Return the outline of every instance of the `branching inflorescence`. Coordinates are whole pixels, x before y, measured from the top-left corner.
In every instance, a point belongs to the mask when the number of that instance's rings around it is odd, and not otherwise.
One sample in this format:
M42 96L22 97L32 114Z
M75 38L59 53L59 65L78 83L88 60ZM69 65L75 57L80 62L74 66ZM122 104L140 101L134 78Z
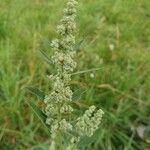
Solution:
M68 117L68 115L73 113L74 110L71 105L73 92L70 88L69 83L71 79L71 74L74 70L76 66L76 63L73 58L76 53L74 50L75 40L75 35L76 25L75 21L76 13L76 9L77 1L75 0L71 0L67 3L67 7L64 10L63 14L64 14L62 19L61 19L60 23L57 27L58 38L52 41L51 44L52 49L53 47L54 53L52 57L52 60L58 72L54 75L50 75L49 78L51 79L52 83L52 92L48 95L45 98L44 102L46 106L45 109L46 117L47 115L46 124L50 127L52 141L51 146L52 150L55 146L57 138L62 133L73 131L75 131L77 136L73 136L70 138L70 142L68 144L67 150L76 150L77 148L77 144L82 136L92 136L95 131L96 130L97 130L102 118L103 112L101 109L97 110L95 106L90 106L88 110L87 109L83 115L83 116L72 119L73 118Z

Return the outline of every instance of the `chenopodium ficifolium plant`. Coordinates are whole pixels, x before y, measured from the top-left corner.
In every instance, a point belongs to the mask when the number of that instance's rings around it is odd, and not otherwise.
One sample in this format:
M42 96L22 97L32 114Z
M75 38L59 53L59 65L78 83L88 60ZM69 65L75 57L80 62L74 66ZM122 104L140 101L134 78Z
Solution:
M74 113L74 108L71 106L73 93L70 87L69 83L71 80L71 74L76 67L76 62L74 61L74 57L76 53L74 49L75 42L75 38L76 24L75 20L76 16L76 10L77 0L69 0L66 7L63 12L63 17L60 21L60 23L57 27L58 38L53 40L51 43L51 46L54 52L54 53L51 59L57 70L57 73L53 75L49 75L49 79L51 80L52 84L52 90L50 94L45 96L44 102L45 104L46 124L50 130L51 136L51 141L50 150L57 149L73 150L77 150L77 146L79 142L82 137L87 136L91 137L98 128L104 113L100 108L99 110L94 106L90 106L83 115L84 116L68 117ZM67 144L64 144L65 148L58 146L63 142L64 134L68 134L69 138Z

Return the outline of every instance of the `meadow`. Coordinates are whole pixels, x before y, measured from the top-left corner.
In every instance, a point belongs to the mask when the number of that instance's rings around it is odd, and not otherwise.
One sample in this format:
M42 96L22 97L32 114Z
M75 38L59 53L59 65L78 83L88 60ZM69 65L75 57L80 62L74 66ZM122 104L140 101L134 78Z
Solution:
M73 75L71 83L72 89L82 89L85 91L80 98L80 103L77 99L76 103L81 110L86 106L95 105L103 109L105 113L100 129L91 138L87 138L81 142L81 150L150 150L150 87L150 51L149 47L150 39L150 12L149 10L150 4L149 0L88 0L80 0L78 8L77 22L78 30L76 34L77 42L84 40L75 58L78 64L75 72L97 68L101 68L99 70ZM46 91L48 93L51 89L50 83L46 76L55 71L54 68L44 61L39 52L40 49L51 55L50 41L56 37L55 29L58 22L62 15L62 11L66 0L50 0L0 0L0 149L3 150L47 150L50 142L48 134L41 122L37 118L25 101L31 100L40 106L42 105L36 98L25 90L25 86L34 86Z

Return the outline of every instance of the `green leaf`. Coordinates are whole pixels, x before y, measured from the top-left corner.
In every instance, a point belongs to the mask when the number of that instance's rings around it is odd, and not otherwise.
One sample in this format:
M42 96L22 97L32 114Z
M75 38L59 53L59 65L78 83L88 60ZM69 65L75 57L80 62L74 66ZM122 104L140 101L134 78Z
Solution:
M33 87L26 87L27 90L31 93L35 95L42 100L44 100L45 96L44 92L43 92L37 88Z
M81 44L83 43L84 39L83 38L76 44L75 44L73 49L76 51L80 50Z
M74 101L79 100L80 100L83 95L87 90L83 89L80 89L76 90L73 94L72 100Z
M48 64L53 64L52 60L50 58L44 51L40 50L39 51L40 53L44 59Z
M47 127L46 123L44 122L46 122L46 118L47 118L46 114L44 114L42 110L41 110L31 101L27 101L28 104L33 111L36 115L41 121L43 124L43 125Z

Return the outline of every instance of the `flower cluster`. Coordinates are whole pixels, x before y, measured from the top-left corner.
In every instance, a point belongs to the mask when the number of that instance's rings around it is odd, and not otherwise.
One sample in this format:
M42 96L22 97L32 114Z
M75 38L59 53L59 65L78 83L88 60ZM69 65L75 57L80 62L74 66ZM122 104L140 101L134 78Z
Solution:
M57 69L57 74L55 75L51 75L49 76L52 82L52 92L48 95L46 96L44 101L46 105L45 109L47 117L46 122L51 128L51 132L53 136L53 139L56 135L58 130L63 131L72 130L72 125L68 122L70 121L61 115L62 114L71 113L73 110L69 103L71 102L72 98L72 92L69 85L69 81L71 80L70 72L71 72L75 69L76 65L76 63L73 59L75 53L73 49L75 42L75 38L74 34L76 26L75 20L76 12L76 6L77 2L74 0L69 0L69 1L65 10L64 8L64 15L60 22L60 25L57 26L57 32L59 35L59 39L56 39L51 42L51 47L52 47L54 51L54 55L52 57L52 61L55 66Z
M75 130L78 136L76 137L72 136L69 144L67 148L67 150L77 150L77 144L79 141L81 136L85 135L90 136L91 136L98 127L101 121L102 116L104 111L100 110L96 110L95 106L91 106L85 113L82 117L76 118L72 121L70 117L67 115L73 113L74 110L71 105L73 92L70 88L69 83L71 79L71 72L73 72L76 67L76 63L74 60L74 55L77 53L73 50L75 43L75 35L74 37L76 26L75 20L76 14L76 7L77 1L75 0L70 0L67 4L67 6L64 10L64 15L60 22L60 23L57 27L58 39L54 39L51 43L51 47L53 48L54 52L53 56L52 57L52 61L55 66L58 72L54 75L50 75L49 78L51 80L52 84L52 90L50 94L45 96L44 102L45 104L45 112L47 117L46 122L46 123L49 127L51 132L52 142L51 147L55 147L56 143L57 136L60 136L60 133L65 132L67 132ZM72 123L72 122L76 122L77 123Z
M78 150L77 146L77 142L78 143L80 139L78 138L72 137L70 141L70 143L67 148L66 150Z
M87 135L85 136L89 136L89 137L93 135L93 133L97 130L99 125L101 122L102 117L104 113L101 109L100 109L96 111L96 107L94 106L90 106L88 110L86 110L83 116L78 118L77 121L76 125L75 126L78 133L82 136Z

